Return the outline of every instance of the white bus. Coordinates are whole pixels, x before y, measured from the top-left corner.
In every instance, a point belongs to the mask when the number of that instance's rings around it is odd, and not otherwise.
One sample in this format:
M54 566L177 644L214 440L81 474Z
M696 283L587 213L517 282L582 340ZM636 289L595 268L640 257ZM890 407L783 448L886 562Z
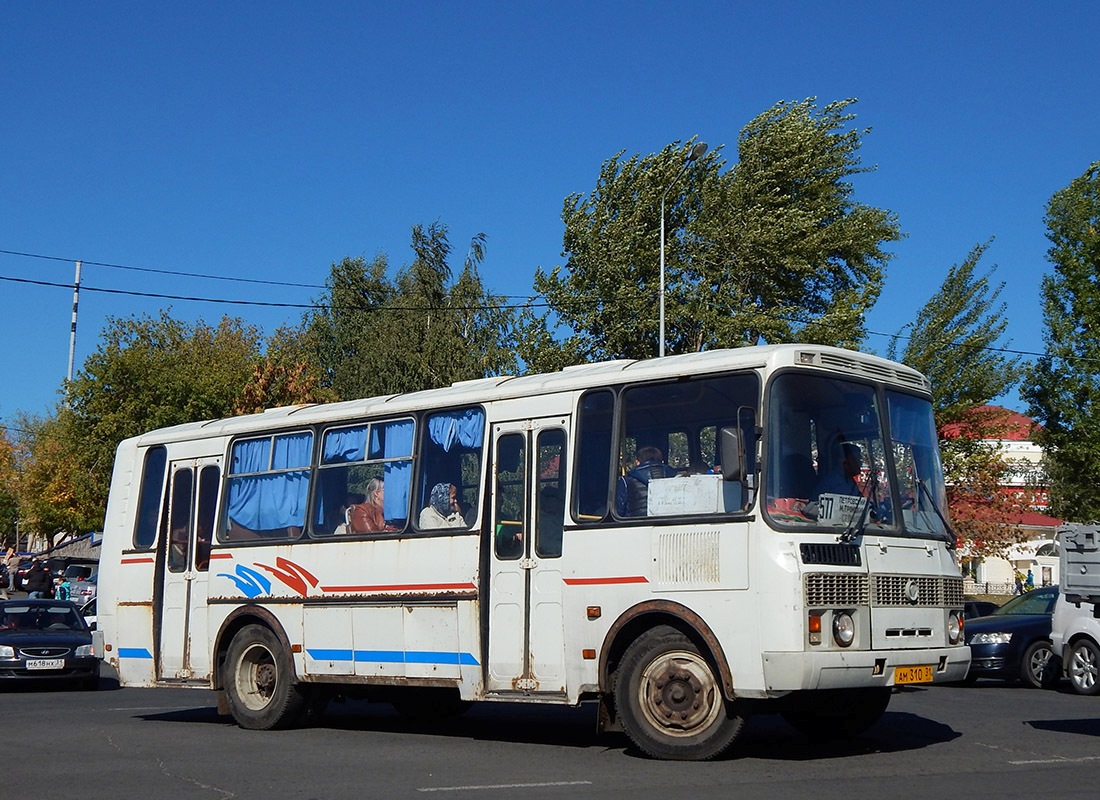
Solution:
M895 685L961 681L969 668L969 649L962 644L963 586L949 525L928 382L919 372L881 358L828 347L790 344L576 366L557 373L477 380L435 390L322 405L299 406L157 430L119 444L103 534L97 644L124 686L187 686L218 691L219 706L246 729L288 727L316 717L334 696L356 696L391 702L403 713L458 712L473 700L574 704L598 700L601 730L623 730L643 752L658 758L707 759L726 749L751 712L777 712L806 735L859 734L880 719Z

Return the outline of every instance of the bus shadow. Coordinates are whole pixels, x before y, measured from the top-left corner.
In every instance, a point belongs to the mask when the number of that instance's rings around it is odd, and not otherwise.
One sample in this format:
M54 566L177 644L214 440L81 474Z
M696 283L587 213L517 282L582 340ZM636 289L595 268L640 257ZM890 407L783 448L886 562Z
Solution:
M350 700L330 704L325 714L308 727L317 730L385 733L459 738L480 741L619 751L629 757L648 758L622 733L597 733L595 705L588 704L577 707L539 706L514 703L479 703L460 717L430 720L411 720L398 715L390 704ZM720 760L752 759L788 762L842 759L872 754L912 751L954 740L962 735L949 726L911 713L888 711L874 727L856 738L825 741L811 739L791 728L779 715L763 714L750 717L737 741ZM138 715L143 720L200 724L233 724L230 718L219 715L214 705Z

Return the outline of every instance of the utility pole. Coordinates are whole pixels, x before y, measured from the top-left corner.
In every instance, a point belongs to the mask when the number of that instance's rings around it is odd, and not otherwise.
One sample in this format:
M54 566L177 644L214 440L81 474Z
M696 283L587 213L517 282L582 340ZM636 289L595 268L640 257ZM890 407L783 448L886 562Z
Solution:
M79 292L82 261L78 260L76 264L72 310L69 357L68 360L67 381L71 382L73 377L77 323Z

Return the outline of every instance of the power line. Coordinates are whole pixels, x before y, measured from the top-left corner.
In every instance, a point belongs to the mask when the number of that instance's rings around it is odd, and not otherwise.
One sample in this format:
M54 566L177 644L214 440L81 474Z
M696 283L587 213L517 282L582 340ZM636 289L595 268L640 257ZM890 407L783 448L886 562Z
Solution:
M526 308L547 307L548 303L533 303L462 306L451 306L444 308L429 306L336 306L320 304L286 303L252 300L243 300L177 295L92 287L81 284L81 291L161 299L214 303L225 305L237 305L321 310L398 311L435 311L439 310L466 311L500 310ZM72 289L73 283L60 283L5 276L0 276L0 280L56 288Z
M81 259L68 258L0 249L0 254L66 263L80 261L86 266L95 266L114 269L172 276L214 280L229 282L314 289L328 289L326 285L311 284L247 278L232 276L169 270L92 261ZM504 299L525 299L530 297L525 295L503 295Z

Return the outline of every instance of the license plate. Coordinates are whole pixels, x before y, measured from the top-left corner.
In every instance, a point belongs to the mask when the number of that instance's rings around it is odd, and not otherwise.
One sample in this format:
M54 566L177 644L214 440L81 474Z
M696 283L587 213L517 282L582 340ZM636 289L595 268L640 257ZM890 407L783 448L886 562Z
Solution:
M64 668L64 659L29 659L26 664L28 670L55 670Z
M920 665L908 667L896 667L894 671L894 680L896 685L924 683L929 683L933 682L933 667L930 665Z

